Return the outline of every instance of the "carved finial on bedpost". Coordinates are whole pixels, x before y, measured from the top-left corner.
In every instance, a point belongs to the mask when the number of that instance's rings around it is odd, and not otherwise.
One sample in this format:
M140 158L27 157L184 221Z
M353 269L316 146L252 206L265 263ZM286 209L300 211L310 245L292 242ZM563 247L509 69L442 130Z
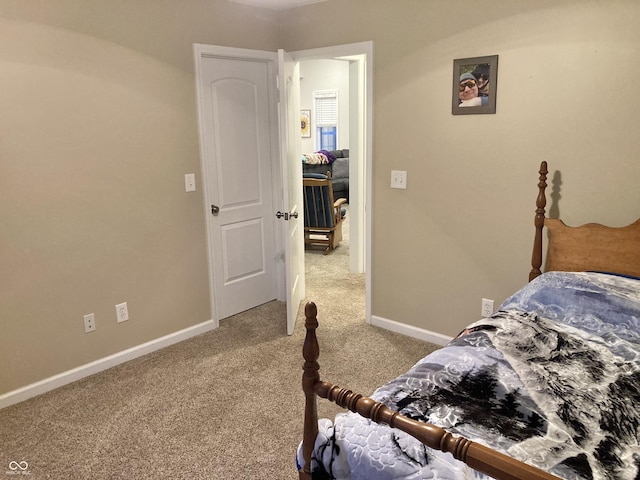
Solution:
M312 470L311 459L316 438L318 431L318 420L316 396L314 386L319 380L319 365L317 361L319 357L319 346L316 335L316 330L318 326L317 317L317 306L312 302L305 304L305 320L306 334L303 349L303 356L305 360L303 368L302 385L305 396L305 408L304 429L302 451L305 464L298 474L301 479L311 479Z
M535 227L535 233L531 264L532 265L532 269L529 275L529 282L541 274L540 268L542 264L542 232L544 225L546 201L545 190L547 186L547 162L543 161L540 166L539 174L540 174L538 186L538 194L536 202L536 213L534 221Z

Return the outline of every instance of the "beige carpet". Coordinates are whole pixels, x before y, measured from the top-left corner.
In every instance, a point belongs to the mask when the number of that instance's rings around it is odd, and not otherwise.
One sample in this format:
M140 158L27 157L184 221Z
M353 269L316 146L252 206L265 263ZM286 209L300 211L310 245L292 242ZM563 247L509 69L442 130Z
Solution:
M295 452L302 435L303 397L300 385L302 370L301 348L304 334L304 319L301 310L294 335L287 337L285 305L279 302L270 303L222 321L218 329L13 406L0 410L0 475L10 472L9 462L27 462L30 479L296 479ZM338 249L325 257L319 250L306 253L307 297L318 304L321 376L326 380L368 395L379 385L405 371L420 358L438 347L364 324L364 276L348 273L348 234ZM319 405L320 416L332 417L339 409L323 400Z

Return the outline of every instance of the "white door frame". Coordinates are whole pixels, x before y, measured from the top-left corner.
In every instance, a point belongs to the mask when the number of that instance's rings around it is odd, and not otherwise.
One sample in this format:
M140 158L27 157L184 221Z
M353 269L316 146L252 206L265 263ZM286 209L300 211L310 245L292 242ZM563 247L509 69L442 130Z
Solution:
M357 147L359 157L358 162L350 161L350 184L353 178L358 186L354 188L355 202L352 199L352 190L350 185L350 204L355 203L356 212L350 210L350 250L355 257L350 260L350 267L352 271L361 271L364 263L365 281L365 322L371 324L371 268L372 260L371 256L372 228L372 183L373 163L372 159L373 119L373 41L367 41L353 44L346 44L313 49L290 52L292 57L297 61L344 58L357 61L359 66L364 70L364 96L362 103L364 110L364 118L358 120L365 123L359 126L363 134L359 136L363 143Z

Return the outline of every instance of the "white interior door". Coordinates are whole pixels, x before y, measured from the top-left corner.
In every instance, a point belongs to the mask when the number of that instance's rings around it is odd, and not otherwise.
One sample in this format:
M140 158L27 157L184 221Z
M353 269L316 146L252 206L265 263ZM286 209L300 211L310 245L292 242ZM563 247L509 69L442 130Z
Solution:
M305 295L304 244L302 197L302 174L300 128L300 85L299 64L292 59L284 50L278 50L280 101L279 110L280 116L281 153L283 192L283 209L281 218L283 231L286 271L287 332L290 336L293 332L300 304Z
M196 50L197 88L205 198L207 203L211 282L213 286L212 307L215 322L276 298L275 245L272 169L277 133L273 127L274 95L274 53L269 57L248 59L243 55L233 57L215 54L220 48L200 46Z

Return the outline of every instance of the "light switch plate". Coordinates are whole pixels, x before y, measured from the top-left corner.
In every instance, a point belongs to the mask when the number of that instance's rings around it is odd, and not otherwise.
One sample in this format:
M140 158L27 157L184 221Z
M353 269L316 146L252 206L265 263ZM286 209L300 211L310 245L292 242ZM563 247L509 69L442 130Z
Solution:
M192 192L196 191L195 178L195 174L191 173L189 174L185 174L185 191L188 192Z
M407 171L402 171L392 170L391 175L391 188L403 189L407 189Z

